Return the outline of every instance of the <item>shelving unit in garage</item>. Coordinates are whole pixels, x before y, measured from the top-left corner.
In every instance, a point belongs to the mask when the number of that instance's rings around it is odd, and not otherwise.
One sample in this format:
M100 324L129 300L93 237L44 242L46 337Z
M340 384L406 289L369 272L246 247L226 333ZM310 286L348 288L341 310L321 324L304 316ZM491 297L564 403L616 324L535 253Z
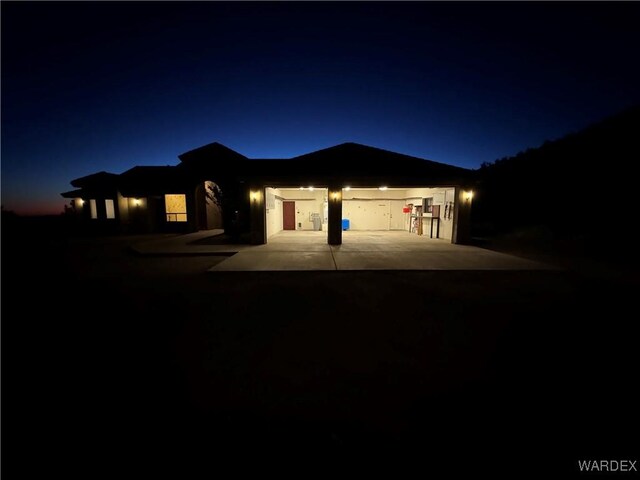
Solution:
M422 205L415 205L413 208L413 212L410 216L410 233L415 233L418 235L422 235Z
M415 213L410 214L410 233L415 233L418 235L423 235L424 221L426 219L430 219L430 238L434 238L433 234L434 226L434 220L436 225L436 234L435 238L439 238L440 226L440 205L430 205L430 213L423 213L423 206L417 205L413 207Z
M423 218L430 218L431 222L430 223L430 238L434 238L433 234L434 220L436 221L436 236L435 238L439 238L440 226L440 205L431 205L431 213L423 215Z

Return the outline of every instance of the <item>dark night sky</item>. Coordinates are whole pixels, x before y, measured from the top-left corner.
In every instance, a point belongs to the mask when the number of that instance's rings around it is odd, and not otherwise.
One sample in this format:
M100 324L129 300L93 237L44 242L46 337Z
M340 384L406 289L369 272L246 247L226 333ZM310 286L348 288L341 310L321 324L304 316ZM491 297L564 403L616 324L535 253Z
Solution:
M119 173L135 165L176 165L180 153L216 140L250 157L291 157L348 140L471 168L561 136L640 102L638 48L640 44L640 5L636 3L401 3L137 3L22 3L2 2L2 204L20 213L59 213L65 202L58 193L72 189L69 180L101 170Z

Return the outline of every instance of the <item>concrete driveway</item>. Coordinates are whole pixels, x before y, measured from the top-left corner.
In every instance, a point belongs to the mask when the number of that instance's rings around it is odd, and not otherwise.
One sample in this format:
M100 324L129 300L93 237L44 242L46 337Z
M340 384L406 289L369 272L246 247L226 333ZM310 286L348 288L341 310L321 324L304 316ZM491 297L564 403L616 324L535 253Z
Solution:
M267 245L245 246L234 255L211 268L209 272L242 271L328 270L533 270L548 269L552 267L529 260L476 247L451 244L447 239L433 239L403 231L343 231L343 244L339 246L331 246L327 244L326 232L306 231L282 231L270 237Z
M266 245L207 244L206 239L222 234L222 230L210 230L183 235L172 235L135 245L133 249L143 255L177 256L204 255L228 255L229 258L212 267L209 272L240 271L295 271L318 270L542 270L554 268L547 265L510 255L471 246L451 244L448 240L419 236L403 231L343 231L343 244L339 246L328 246L326 231L283 231L271 236Z

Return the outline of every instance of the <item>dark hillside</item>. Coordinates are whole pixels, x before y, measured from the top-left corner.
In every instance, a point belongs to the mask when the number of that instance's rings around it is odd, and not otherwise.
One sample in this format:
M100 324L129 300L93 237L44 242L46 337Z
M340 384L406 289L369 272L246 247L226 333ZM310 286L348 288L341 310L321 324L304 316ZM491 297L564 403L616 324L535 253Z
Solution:
M478 194L474 200L474 233L478 236L488 236L527 231L532 235L555 239L619 241L630 237L625 233L634 214L637 194L635 190L637 183L635 176L640 155L640 105L559 139L546 142L538 148L530 148L514 156L483 165L479 171L479 183Z

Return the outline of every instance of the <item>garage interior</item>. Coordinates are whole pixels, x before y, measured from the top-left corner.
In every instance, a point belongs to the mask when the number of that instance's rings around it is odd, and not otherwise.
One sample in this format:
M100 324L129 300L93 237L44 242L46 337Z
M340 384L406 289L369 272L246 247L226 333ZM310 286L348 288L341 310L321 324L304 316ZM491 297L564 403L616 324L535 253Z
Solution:
M299 231L316 232L326 243L327 233L328 211L328 188L305 187L291 188L275 188L267 187L265 191L266 225L267 243L270 237L282 231Z
M455 189L451 187L436 187L394 188L385 186L372 188L355 188L346 187L342 189L342 226L344 242L349 243L349 232L382 232L389 231L404 232L420 237L452 241L455 206ZM266 223L267 241L277 233L292 231L318 232L318 238L326 239L328 215L328 190L324 188L305 187L291 188L275 188L267 187L265 191Z
M453 232L455 188L432 188L423 187L415 188L347 188L343 189L342 193L343 239L345 243L349 241L348 231L405 231L412 234L429 238L437 238L451 241Z

